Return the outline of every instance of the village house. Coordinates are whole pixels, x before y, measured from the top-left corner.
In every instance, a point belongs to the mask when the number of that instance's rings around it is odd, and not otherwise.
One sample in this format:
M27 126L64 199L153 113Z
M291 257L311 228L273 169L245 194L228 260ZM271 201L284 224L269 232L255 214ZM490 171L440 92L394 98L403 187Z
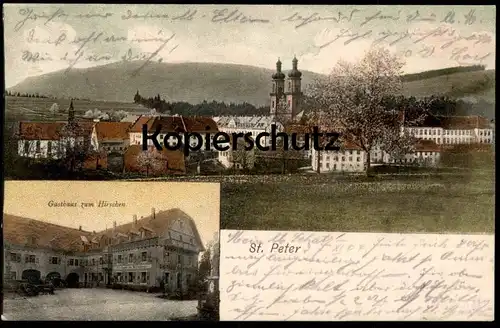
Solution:
M214 146L212 142L214 136L219 130L214 120L208 117L196 116L188 117L175 115L173 116L148 116L142 115L132 125L129 131L130 145L142 145L143 127L145 124L149 135L154 134L157 128L161 127L160 131L157 137L158 143L163 147L164 139L168 132L176 133L182 138L181 142L183 142L184 134L189 133L198 133L202 138L200 151L206 151L207 133L210 137L210 145ZM175 137L170 136L167 141L170 147L175 147L178 141ZM198 143L197 137L191 136L190 141L190 146L195 147ZM153 146L152 140L148 140L148 145ZM208 151L214 151L213 147Z
M93 127L91 138L91 144L94 150L99 151L103 151L107 153L117 152L118 153L124 153L128 147L129 141L128 129L131 127L131 123L127 122L96 122Z
M57 225L42 221L4 214L4 282L10 280L33 279L49 280L53 278L65 279L69 286L79 287L99 284L101 286L114 282L132 289L144 290L160 286L160 282L164 279L168 290L186 292L196 278L199 253L205 250L194 220L181 210L176 208L157 212L153 208L150 215L141 218L133 217L131 222L120 225L114 224L113 228L98 232L91 232Z

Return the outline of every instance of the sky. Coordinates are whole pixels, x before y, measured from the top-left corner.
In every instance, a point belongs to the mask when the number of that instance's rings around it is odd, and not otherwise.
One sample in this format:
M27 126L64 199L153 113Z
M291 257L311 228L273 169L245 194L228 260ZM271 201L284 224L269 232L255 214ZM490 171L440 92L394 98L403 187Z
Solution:
M86 4L82 5L56 4L30 4L26 5L4 4L4 25L6 86L11 87L28 77L65 69L72 64L75 68L96 66L119 61L141 58L173 63L184 62L211 62L250 65L273 69L278 58L282 61L284 70L291 70L291 61L295 55L299 61L299 69L328 74L340 59L351 61L361 58L367 49L375 45L385 47L405 58L404 74L462 65L481 64L490 69L495 69L496 6L324 6L260 5L116 5Z
M179 208L193 218L203 241L205 245L214 239L215 234L219 233L219 221L220 192L219 184L213 183L140 182L101 182L59 181L6 181L4 195L4 213L48 222L78 229L80 225L84 231L99 231L113 227L113 220L119 225L132 222L134 213L138 218L150 215L153 207L157 212L174 208ZM96 203L100 200L114 202L125 203L125 207L83 208L80 203ZM57 207L49 206L49 201L70 203L75 201L79 207Z

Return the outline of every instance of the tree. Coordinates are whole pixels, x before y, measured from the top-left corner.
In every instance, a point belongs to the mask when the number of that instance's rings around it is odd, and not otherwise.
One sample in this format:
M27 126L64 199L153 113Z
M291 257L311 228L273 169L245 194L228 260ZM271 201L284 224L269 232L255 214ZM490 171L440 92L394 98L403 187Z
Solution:
M237 146L236 150L231 150L230 155L230 161L234 169L236 166L240 165L243 171L243 172L247 173L254 166L255 160L255 155L254 148L250 149L246 148L247 144L244 139L238 138L237 141Z
M316 111L321 111L321 120L317 123L321 125L331 121L341 134L340 142L349 141L361 148L366 154L365 174L370 175L370 153L375 146L381 146L388 149L398 147L402 149L412 142L411 138L407 138L402 134L404 122L409 123L409 118L401 119L399 112L393 108L387 108L386 98L399 92L402 87L401 73L404 62L397 56L391 54L388 50L381 48L371 48L359 62L353 63L340 61L327 78L314 81L310 87L309 93L321 107ZM414 115L419 119L420 115Z
M148 176L151 171L161 170L162 166L166 160L164 160L161 153L153 147L150 147L149 149L140 153L137 158L137 162L138 166L146 170L146 176Z
M120 110L118 111L110 111L112 112L108 113L108 116L110 120L110 121L119 122L124 118L127 116L127 112L123 111L125 110Z
M50 113L55 116L59 111L59 105L57 103L53 103L49 110Z

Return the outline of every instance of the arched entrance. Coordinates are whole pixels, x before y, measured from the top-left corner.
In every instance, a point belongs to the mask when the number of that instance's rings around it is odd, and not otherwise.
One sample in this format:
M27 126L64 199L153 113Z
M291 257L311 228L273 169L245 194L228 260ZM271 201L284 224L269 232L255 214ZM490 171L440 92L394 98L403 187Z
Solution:
M66 279L67 286L70 288L77 288L78 286L79 280L79 276L77 273L73 272L68 275Z
M28 282L33 283L39 283L40 281L41 276L41 272L37 270L31 269L27 269L29 270L24 270L22 273L22 280L28 280Z
M59 287L61 283L61 274L57 272L51 272L46 275L46 281L51 282L53 283L54 287Z

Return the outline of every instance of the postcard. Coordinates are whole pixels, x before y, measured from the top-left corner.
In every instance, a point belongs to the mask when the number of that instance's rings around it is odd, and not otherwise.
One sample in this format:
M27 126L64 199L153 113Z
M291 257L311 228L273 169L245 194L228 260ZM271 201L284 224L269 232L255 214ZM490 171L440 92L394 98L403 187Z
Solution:
M197 317L218 318L218 291L221 295L221 320L490 320L493 315L492 281L494 230L496 7L492 6L233 5L5 4L4 32L6 71L4 145L5 179L17 184L20 180L67 181L111 180L122 183L172 184L215 183L221 187L208 194L217 200L222 242L220 289L218 272L210 275L211 301L197 300L215 309ZM68 203L64 216L60 207L50 207L11 215L43 221L102 234L114 226L107 218L120 222L117 214L152 216L151 209L179 208L199 224L197 214L188 212L189 206L213 206L172 187L147 187L149 198L138 198L136 206L123 199L117 185L109 184L106 194L92 200L75 200L80 188L67 187L76 196L52 201ZM78 273L78 286L101 278L84 269ZM161 291L177 286L172 272L161 286ZM79 217L89 212L106 226ZM23 267L18 267L14 281L23 280ZM323 288L340 298L326 300ZM130 213L120 206L122 202L137 209ZM166 309L157 319L173 319ZM131 271L121 268L122 282ZM92 235L80 234L92 245ZM85 253L77 260L92 260ZM112 318L133 318L125 313ZM67 270L59 278L67 283ZM157 280L143 271L151 283ZM186 208L169 201L185 202ZM185 312L171 308L183 318ZM361 257L373 247L371 256ZM43 195L57 191L51 187Z
M5 185L5 201L3 217L4 255L3 318L10 321L33 320L69 320L73 321L114 320L170 321L175 320L218 320L219 220L219 185L210 183L128 182L7 181Z

